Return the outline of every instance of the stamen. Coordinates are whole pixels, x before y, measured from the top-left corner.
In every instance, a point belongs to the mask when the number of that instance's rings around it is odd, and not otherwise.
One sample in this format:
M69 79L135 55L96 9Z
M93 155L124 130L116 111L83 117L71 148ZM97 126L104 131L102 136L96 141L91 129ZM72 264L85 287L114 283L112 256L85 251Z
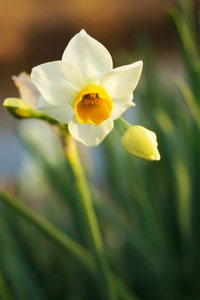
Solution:
M87 106L91 103L90 99L86 98L84 99L83 100L83 101L86 105Z
M81 91L77 96L74 103L73 108L77 119L79 123L84 124L90 123L95 126L97 126L107 119L111 116L112 104L112 102L109 96L106 92L102 87L94 86L90 85L83 89Z
M91 94L87 94L83 96L83 102L84 102L87 107L89 104L94 105L94 104L99 105L99 97L98 93L89 93Z

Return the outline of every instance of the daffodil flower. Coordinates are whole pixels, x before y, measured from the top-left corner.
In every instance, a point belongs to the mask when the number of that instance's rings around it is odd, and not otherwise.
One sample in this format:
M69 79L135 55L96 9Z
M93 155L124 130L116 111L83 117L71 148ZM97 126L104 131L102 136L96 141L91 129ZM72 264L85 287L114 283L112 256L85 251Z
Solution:
M41 94L38 108L51 117L61 122L68 124L69 131L74 138L79 141L88 146L97 146L107 135L113 128L115 119L119 118L126 109L134 105L133 101L133 92L137 85L142 71L142 60L131 64L113 69L113 64L111 56L107 49L100 43L88 35L84 30L82 30L73 37L67 46L63 54L61 61L56 61L43 64L32 69L31 77Z

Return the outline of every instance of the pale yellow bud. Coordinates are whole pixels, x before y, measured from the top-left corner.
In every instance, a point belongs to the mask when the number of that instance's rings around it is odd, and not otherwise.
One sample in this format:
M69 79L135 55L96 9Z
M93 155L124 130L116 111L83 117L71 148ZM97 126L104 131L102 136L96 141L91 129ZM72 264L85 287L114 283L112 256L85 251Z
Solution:
M7 111L15 117L18 118L26 118L31 116L31 112L32 110L25 102L18 98L7 98L4 102L3 104Z
M143 159L154 161L155 160L160 160L160 155L158 150L157 147L158 146L156 134L153 132L141 126L130 126L132 127L128 128L124 135L122 135L121 140L121 142L124 148L129 152L134 155Z
M45 114L35 109L33 109L27 105L24 101L18 98L6 98L3 104L6 109L10 114L16 118L20 119L25 118L32 118L45 120L53 124L57 123L57 121L51 118Z

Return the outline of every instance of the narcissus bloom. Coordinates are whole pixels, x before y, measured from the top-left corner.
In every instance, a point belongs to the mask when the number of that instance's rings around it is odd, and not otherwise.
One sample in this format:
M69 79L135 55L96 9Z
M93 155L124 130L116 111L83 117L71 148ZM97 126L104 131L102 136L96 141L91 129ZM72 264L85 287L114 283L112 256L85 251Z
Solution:
M31 77L41 94L38 108L48 115L57 120L67 124L71 135L77 140L88 146L95 146L99 144L113 128L115 119L119 118L124 111L129 107L134 105L133 101L133 92L137 85L142 71L142 60L132 64L112 69L113 65L111 55L103 45L91 37L82 29L78 34L73 37L64 51L61 61L56 61L43 64L32 69Z

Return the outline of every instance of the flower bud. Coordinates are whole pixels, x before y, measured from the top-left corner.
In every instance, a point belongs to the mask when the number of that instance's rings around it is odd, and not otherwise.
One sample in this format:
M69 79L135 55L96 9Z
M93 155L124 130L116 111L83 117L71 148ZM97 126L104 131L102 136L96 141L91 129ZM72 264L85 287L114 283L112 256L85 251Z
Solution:
M143 159L149 160L152 161L156 160L160 160L160 156L159 152L157 148L158 145L156 135L155 133L141 126L131 126L122 136L121 138L121 142L124 148L129 152L134 155Z
M25 102L18 98L7 98L4 102L3 104L7 111L13 116L18 119L31 117L31 114L33 110L28 106Z
M7 111L14 117L18 119L27 118L32 118L39 119L47 121L52 124L56 124L58 122L47 115L35 109L33 109L27 105L24 101L18 98L7 98L4 102L3 104Z

